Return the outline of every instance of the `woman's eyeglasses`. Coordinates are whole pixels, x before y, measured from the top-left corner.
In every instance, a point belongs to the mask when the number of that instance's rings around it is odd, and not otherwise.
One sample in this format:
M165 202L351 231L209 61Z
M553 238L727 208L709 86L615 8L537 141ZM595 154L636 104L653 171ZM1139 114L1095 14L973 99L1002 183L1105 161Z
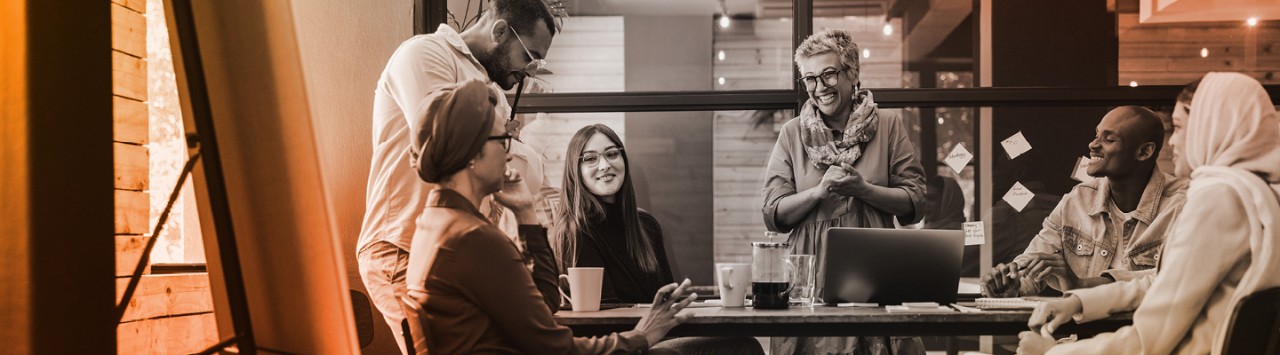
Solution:
M596 167L603 159L611 162L615 162L621 159L623 152L623 148L612 148L606 149L602 154L593 152L588 152L579 157L581 164L586 167Z
M846 67L839 69L830 69L823 72L816 76L803 76L796 80L799 83L803 84L806 89L815 89L819 78L825 87L831 87L838 84L838 74L850 69Z
M511 148L511 140L515 138L510 135L502 135L500 136L491 136L486 140L495 140L499 141L505 152L509 153Z

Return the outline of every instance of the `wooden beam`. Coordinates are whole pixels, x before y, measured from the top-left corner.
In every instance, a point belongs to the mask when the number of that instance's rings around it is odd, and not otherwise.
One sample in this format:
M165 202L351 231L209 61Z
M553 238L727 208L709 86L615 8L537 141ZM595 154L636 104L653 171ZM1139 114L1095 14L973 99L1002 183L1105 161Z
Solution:
M119 96L140 101L147 101L147 84L146 77L147 69L146 62L141 59L122 52L112 50L112 71L113 93Z
M154 275L143 275L130 301L122 322L164 317L208 313L213 311L208 273L190 273L188 274ZM116 301L118 304L130 278L117 278Z
M114 146L115 172L115 188L120 190L141 191L147 190L149 185L149 157L147 148L144 146L116 142Z
M74 354L97 353L116 348L112 268L112 189L111 114L110 3L99 0L13 0L0 2L0 113L0 208L0 283L5 289L0 294L0 352L19 354Z
M198 352L219 342L213 312L195 315L135 321L119 324L117 335L118 344L117 353L122 354L186 354Z
M0 1L0 162L0 205L0 247L0 284L4 284L7 292L0 292L0 325L0 343L5 344L5 351L21 354L31 354L35 344L32 320L36 315L32 286L38 270L32 263L31 247L37 239L29 220L34 211L30 203L33 194L28 189L33 173L30 164L35 148L28 135L31 119L28 71L28 18L26 1Z

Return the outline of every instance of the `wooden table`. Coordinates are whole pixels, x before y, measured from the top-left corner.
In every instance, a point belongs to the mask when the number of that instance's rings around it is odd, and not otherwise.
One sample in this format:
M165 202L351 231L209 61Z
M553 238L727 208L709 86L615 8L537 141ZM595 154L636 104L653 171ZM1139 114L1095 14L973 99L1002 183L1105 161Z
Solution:
M853 336L1014 335L1026 329L1031 311L985 311L969 313L956 312L942 313L912 313L888 312L882 308L860 308L816 306L812 308L792 308L785 310L756 310L752 308L690 308L683 311L693 314L693 318L671 330L669 336ZM590 312L578 312L563 310L555 314L556 321L573 329L575 336L601 335L633 329L636 323L650 309L632 307ZM1085 337L1114 330L1131 323L1131 314L1124 314L1107 319L1083 324L1068 323L1059 329L1058 335L1075 334Z

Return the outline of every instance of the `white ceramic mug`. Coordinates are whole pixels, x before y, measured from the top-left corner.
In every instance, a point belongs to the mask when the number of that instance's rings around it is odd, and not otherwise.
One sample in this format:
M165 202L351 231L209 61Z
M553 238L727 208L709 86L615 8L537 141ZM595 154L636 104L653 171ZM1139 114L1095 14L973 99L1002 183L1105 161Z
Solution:
M571 296L562 293L562 296L570 302L573 311L598 311L600 308L602 281L604 268L600 267L572 267L568 269L568 275L559 275L561 282L568 283Z
M723 306L727 308L744 307L746 296L751 284L751 264L747 263L717 263L716 268L717 272L716 277L720 295Z

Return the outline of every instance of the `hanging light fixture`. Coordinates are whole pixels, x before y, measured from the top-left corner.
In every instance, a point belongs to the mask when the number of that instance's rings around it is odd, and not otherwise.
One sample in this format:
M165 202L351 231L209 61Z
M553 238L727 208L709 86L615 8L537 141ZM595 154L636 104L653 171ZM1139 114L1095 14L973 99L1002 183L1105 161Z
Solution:
M730 21L729 16L726 5L724 0L719 0L719 11L720 17L718 21L720 28L726 29L730 27Z

